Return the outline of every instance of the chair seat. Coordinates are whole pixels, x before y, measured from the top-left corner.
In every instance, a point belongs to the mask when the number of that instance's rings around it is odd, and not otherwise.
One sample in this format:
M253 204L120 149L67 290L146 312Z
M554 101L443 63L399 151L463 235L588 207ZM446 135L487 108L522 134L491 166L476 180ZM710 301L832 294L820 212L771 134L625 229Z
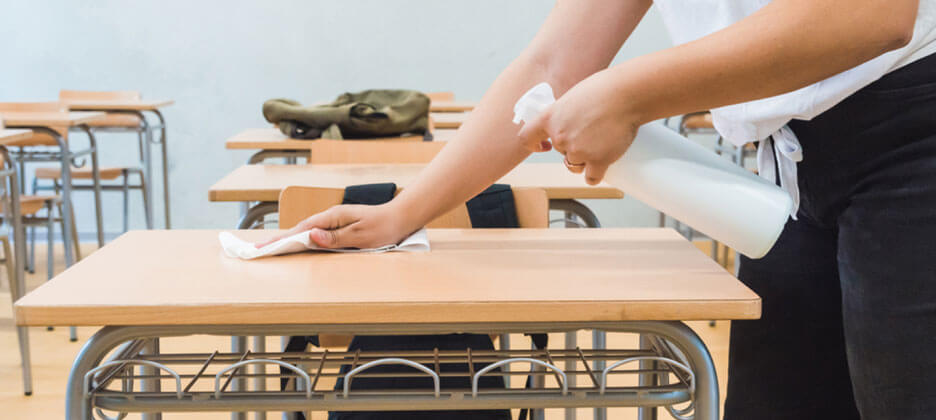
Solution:
M101 180L114 180L122 176L124 170L135 169L128 167L101 167L99 170ZM42 167L36 169L35 174L36 178L41 179L53 179L57 180L61 178L61 172L60 167ZM72 168L71 173L72 179L92 179L92 171L90 167Z
M706 112L706 113L693 114L686 116L682 123L683 127L690 130L710 129L714 129L713 119L711 113Z
M45 133L34 133L32 136L26 139L8 143L7 146L14 147L50 146L55 147L59 146L58 142L50 135ZM67 142L67 129L63 128L56 128L55 130L61 134L62 134Z
M24 196L20 196L21 215L26 216L30 216L35 214L45 206L47 202L58 200L60 196L54 195L26 195ZM0 211L3 211L3 202L0 200Z

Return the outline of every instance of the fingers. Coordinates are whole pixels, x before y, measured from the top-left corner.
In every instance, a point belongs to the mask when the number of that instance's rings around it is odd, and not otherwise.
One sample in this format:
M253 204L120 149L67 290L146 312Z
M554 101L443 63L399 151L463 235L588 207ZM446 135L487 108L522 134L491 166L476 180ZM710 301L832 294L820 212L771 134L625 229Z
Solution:
M604 178L608 169L609 164L603 163L599 163L590 163L585 166L585 176L586 182L590 185L596 185L600 183Z
M318 228L312 229L309 233L311 241L320 247L332 249L335 248L356 248L369 247L366 229L362 228L356 223L336 229L328 230Z
M548 113L544 112L533 121L524 123L518 135L524 147L531 152L543 152L551 150L552 146L549 140L549 136L545 129L545 124L548 118Z
M269 240L255 244L258 249L282 239L308 230L315 229L332 230L350 224L358 220L358 206L351 206L344 205L333 207L325 211L311 216L285 232Z

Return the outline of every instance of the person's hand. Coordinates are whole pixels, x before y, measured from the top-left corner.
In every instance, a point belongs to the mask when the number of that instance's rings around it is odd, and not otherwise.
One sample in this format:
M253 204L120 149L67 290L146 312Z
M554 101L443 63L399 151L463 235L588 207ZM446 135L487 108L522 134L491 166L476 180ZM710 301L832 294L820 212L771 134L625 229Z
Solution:
M308 231L312 242L323 248L374 248L397 243L410 234L397 217L391 206L385 204L377 206L351 205L339 205L309 217L284 233L267 241L255 244L256 248L260 248L281 239L302 232Z
M585 173L586 182L592 185L598 184L604 177L609 165L618 160L630 146L640 124L637 117L627 109L627 102L622 93L616 92L605 72L599 72L576 85L540 114L535 120L525 123L518 135L526 148L532 152L544 152L549 150L549 139L555 150L564 155L566 166L574 173Z

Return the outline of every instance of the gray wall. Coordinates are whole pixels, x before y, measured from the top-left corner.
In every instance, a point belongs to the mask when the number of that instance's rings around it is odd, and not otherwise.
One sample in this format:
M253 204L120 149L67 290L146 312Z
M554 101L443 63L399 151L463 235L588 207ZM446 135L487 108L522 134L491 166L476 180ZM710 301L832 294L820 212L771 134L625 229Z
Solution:
M379 87L403 87L428 91L453 90L460 99L477 100L496 76L529 41L553 4L542 1L437 1L427 0L229 1L218 0L180 1L55 0L25 1L4 0L0 13L0 50L5 64L0 66L0 101L55 100L59 89L118 90L141 90L146 98L173 98L177 104L165 111L169 126L173 225L186 228L233 228L240 211L235 203L208 203L208 186L245 161L250 153L224 150L223 139L245 128L264 125L259 106L270 97L289 97L308 102L328 99L343 91ZM657 213L634 200L590 203L607 226L655 225ZM670 40L653 9L617 57L617 62L670 46ZM136 150L132 136L101 134L103 165L136 163ZM78 193L76 208L82 233L94 229L90 193ZM109 233L120 230L120 204L113 195L105 200L105 216ZM143 227L139 198L134 197L131 227ZM559 161L557 153L532 157L535 161Z

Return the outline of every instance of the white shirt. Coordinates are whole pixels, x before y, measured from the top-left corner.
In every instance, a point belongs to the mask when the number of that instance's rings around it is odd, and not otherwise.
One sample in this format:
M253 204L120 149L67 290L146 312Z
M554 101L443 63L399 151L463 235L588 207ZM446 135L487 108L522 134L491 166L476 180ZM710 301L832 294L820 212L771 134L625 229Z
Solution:
M798 90L777 96L711 110L716 130L727 140L739 146L751 142L773 139L773 147L758 147L758 163L761 175L773 180L774 174L774 155L778 160L781 184L791 195L794 201L793 217L800 203L796 180L796 163L803 159L802 150L796 137L786 125L792 119L809 120L823 113L854 93L885 75L917 60L936 53L936 0L920 0L913 38L907 46L887 53L849 70ZM748 16L768 4L771 0L654 0L656 5L675 44L687 43L722 29Z

